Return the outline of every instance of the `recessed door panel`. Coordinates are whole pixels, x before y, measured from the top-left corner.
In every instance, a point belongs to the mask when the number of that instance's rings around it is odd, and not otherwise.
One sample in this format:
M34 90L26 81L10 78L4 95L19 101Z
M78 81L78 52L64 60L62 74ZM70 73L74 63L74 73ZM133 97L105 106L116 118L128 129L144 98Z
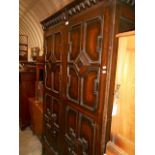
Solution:
M95 111L97 109L98 105L98 98L99 76L99 70L96 66L96 68L89 68L82 78L81 83L81 105L88 109L92 111Z
M70 60L75 60L79 54L81 49L81 24L77 24L79 25L76 25L72 27L71 26L70 34L69 32L70 36L69 34L70 38L69 44L70 46L70 52L69 50L70 54Z
M46 95L45 100L45 105L44 122L44 126L45 130L44 135L46 139L51 146L53 152L58 154L60 149L59 148L60 129L60 103L59 99L56 99L55 97L48 95Z
M68 67L68 76L67 91L67 95L70 100L76 103L79 103L79 78L76 68L71 65L69 66Z
M101 31L102 33L101 25L102 27L102 21L101 17L96 17L98 18L95 18L91 20L85 22L85 50L91 61L95 61L96 62L100 61L101 51L102 45L101 41L102 41Z
M51 70L51 65L52 64L49 63L45 64L45 86L47 89L51 89L51 81L52 77Z
M67 105L65 112L65 138L64 140L65 144L64 155L66 154L67 155L71 155L75 154L76 155L77 153L77 143L76 145L77 137L77 126L78 116L78 112L68 106Z
M65 134L66 138L67 138L74 141L76 137L77 124L78 118L78 112L68 106L67 105L65 112Z
M54 96L52 99L52 107L53 105L52 110L52 114L51 118L52 116L52 121L57 128L61 127L60 126L60 118L61 120L60 115L60 109L61 111L60 106L61 106L60 103L59 99L56 99Z
M49 114L49 116L52 110L52 96L51 96L47 94L45 94L45 107L44 105L45 109L45 114Z
M51 121L52 121L51 126L51 132L52 144L51 145L53 149L54 154L59 154L61 146L60 148L60 136L61 132L60 129L61 131L60 127L61 109L61 105L60 100L56 98L53 95L52 97L52 106ZM54 92L56 92L55 90Z
M61 79L60 75L61 77L60 72L60 65L58 64L53 64L52 67L52 90L55 92L59 92L60 90L60 77Z
M57 60L60 60L61 58L62 44L62 40L61 36L62 36L60 32L58 32L54 34L54 54Z
M52 140L51 142L51 116L52 108L52 104L51 100L52 102L52 97L50 95L46 94L45 97L45 103L44 108L45 106L44 118L43 116L44 120L44 128L45 132L44 130L45 135L44 135L50 144L51 144Z
M78 133L79 132L78 136L79 146L80 154L83 155L94 155L95 153L95 148L98 146L95 146L95 138L96 130L96 126L95 122L88 117L83 115L83 114L80 113L79 116L79 129Z
M61 74L62 70L61 72L62 60L61 61L62 52L62 33L59 31L53 34L54 36L54 49L51 55L51 60L52 68L51 66L52 70L51 68L52 79L51 84L52 82L52 91L58 94L59 92L60 94L60 90L61 76L62 76Z
M50 59L51 53L53 49L53 35L51 35L47 37L46 40L46 50L45 59L48 60Z

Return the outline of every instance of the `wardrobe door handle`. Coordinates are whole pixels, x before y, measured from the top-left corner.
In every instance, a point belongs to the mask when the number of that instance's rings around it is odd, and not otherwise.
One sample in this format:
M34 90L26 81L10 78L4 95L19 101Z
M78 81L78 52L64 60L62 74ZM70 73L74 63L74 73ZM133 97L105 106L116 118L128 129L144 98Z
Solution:
M98 83L95 79L94 83L94 87L93 94L97 94L96 93L98 90L98 86L99 88Z
M101 52L102 40L102 36L98 36L97 39L97 50L96 48L97 52Z

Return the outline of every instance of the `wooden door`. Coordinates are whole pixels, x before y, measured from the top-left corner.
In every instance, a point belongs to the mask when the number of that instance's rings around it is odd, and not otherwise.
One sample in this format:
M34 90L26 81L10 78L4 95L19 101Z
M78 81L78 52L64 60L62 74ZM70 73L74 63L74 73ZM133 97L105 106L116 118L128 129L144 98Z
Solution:
M112 150L121 150L117 152L119 153L114 153L117 155L121 155L120 151L125 153L124 154L134 155L135 153L135 104L134 99L135 91L134 93L135 86L134 82L135 74L135 68L134 70L135 61L134 56L135 58L135 44L134 31L130 32L123 33L117 35L119 38L118 54L117 65L116 73L115 86L115 93L113 111L112 123L111 132L111 141L108 146L107 149L107 155L112 155L110 153L114 154Z
M104 95L99 97L100 91L101 73L101 60L103 48L103 24L104 20L103 15L103 10L96 7L82 14L71 19L67 28L68 34L68 38L67 42L68 46L68 50L66 54L66 62L64 66L64 93L64 101L63 99L64 107L64 142L63 155L99 155L101 150L102 149L97 149L96 144L99 144L101 141L98 136L101 132L98 122L99 111L101 106L100 100ZM102 77L106 77L106 71L104 71ZM106 58L102 61L105 61ZM106 69L106 66L103 67Z
M46 59L45 68L45 96L44 101L45 105L44 106L44 137L44 147L49 149L45 149L45 154L50 154L59 155L61 151L61 147L60 143L62 136L61 137L62 129L62 124L61 122L63 106L61 101L62 91L62 81L61 83L62 75L62 55L64 47L63 46L64 32L63 27L64 29L64 25L60 24L58 26L51 29L45 34L45 44L46 48L45 61Z

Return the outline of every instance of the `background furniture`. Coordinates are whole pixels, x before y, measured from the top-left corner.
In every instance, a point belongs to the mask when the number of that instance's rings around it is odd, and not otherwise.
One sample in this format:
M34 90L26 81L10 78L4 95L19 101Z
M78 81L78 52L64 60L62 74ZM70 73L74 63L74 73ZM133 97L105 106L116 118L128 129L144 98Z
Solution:
M31 121L31 126L33 133L40 137L42 136L42 132L43 116L43 103L39 101L34 98L29 98L29 104L31 105L29 105Z
M110 135L111 115L113 100L117 54L117 40L115 36L116 33L134 29L134 3L130 1L112 0L114 1L94 0L78 0L80 1L75 1L53 15L41 22L44 30L45 56L45 87L43 119L43 155L102 155L105 150L106 143L109 139Z
M19 61L27 61L28 59L28 36L26 35L20 35L19 38Z
M39 47L34 47L32 48L31 49L31 57L33 61L36 61L36 59L39 55L40 49Z
M40 137L42 136L42 131L43 115L43 89L44 73L44 63L42 62L37 62L35 63L36 65L36 73L35 90L35 96L33 98L29 98L29 103L30 115L31 125L33 133Z
M44 80L44 63L42 62L36 62L36 75L35 90L35 99L41 102L43 102L43 91L44 91L43 89L44 85L43 87L44 82L43 84Z
M134 100L135 90L135 80L134 82L135 74L135 45L134 47L135 41L134 32L132 31L133 32L129 32L118 34L117 37L119 38L118 55L115 85L115 93L113 109L112 125L111 130L111 138L107 145L107 155L134 155L135 153L135 104Z
M19 115L20 127L22 130L26 127L30 125L30 119L28 99L30 97L34 97L35 95L35 84L36 76L36 72L34 68L35 67L26 67L26 64L22 70L20 70L19 77Z
M30 114L31 126L33 133L40 137L42 136L42 132L43 116L43 89L44 73L44 63L42 62L36 62L36 73L35 90L35 97L31 98L29 98L29 104Z

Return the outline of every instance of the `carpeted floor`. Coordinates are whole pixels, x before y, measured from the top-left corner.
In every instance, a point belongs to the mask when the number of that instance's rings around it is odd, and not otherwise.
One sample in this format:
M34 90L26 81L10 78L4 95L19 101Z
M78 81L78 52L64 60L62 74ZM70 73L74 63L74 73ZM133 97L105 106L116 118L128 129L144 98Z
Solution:
M26 129L22 131L20 129L19 138L19 155L41 155L42 153L42 146L40 141L37 136L33 134L30 128L26 128Z

